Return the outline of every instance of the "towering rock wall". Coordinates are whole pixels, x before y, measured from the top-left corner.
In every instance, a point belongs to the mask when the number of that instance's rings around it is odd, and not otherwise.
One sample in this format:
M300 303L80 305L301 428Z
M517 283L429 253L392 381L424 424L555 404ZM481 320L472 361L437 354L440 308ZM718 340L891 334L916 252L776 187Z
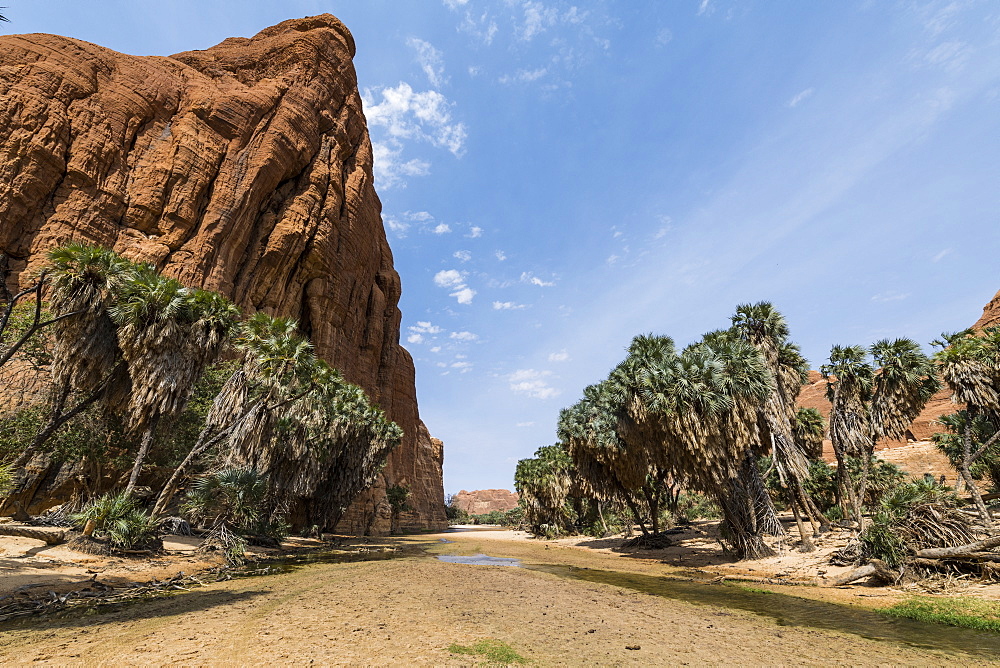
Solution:
M164 57L133 57L74 39L41 34L0 37L0 256L9 266L9 286L22 282L43 263L46 250L71 240L111 247L130 259L147 261L186 284L222 292L247 309L296 317L320 354L366 391L405 432L404 442L391 457L381 483L354 506L344 521L353 531L389 529L384 483L407 485L411 491L408 528L436 528L446 526L441 475L442 447L429 436L418 416L412 359L399 344L400 285L380 217L381 205L373 187L372 152L352 61L356 47L345 25L327 14L280 23L250 38L231 38L212 48Z

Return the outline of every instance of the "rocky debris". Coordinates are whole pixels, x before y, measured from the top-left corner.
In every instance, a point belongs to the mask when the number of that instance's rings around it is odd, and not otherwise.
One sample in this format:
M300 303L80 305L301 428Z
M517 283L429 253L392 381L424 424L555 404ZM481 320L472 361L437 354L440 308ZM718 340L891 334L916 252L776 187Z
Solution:
M451 501L451 505L472 515L478 515L498 511L502 512L516 508L519 500L519 494L505 489L490 489L469 491L463 490L454 495Z
M41 34L0 37L0 257L9 266L8 287L26 284L52 247L73 241L109 246L130 259L148 262L188 285L221 291L245 309L295 317L316 345L318 353L366 391L405 432L403 443L391 456L380 483L355 504L343 522L352 529L385 534L389 528L383 489L399 483L410 487L408 529L445 528L440 441L434 442L418 416L412 357L399 345L400 285L381 220L381 205L373 187L372 152L352 61L355 51L353 36L337 18L326 14L283 22L248 38L230 38L212 48L164 57L135 57L75 39Z

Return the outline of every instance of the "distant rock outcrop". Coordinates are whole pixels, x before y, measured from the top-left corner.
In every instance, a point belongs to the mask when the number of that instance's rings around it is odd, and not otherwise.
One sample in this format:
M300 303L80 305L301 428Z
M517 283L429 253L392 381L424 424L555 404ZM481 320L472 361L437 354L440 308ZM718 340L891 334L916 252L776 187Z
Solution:
M489 513L495 511L504 511L511 510L517 507L519 499L519 494L505 489L491 489L470 491L462 490L453 496L451 500L451 506L464 511L471 515L477 515Z
M399 344L400 285L380 217L381 205L373 187L372 152L352 61L355 51L353 36L336 17L325 15L286 21L248 38L231 38L210 49L162 57L135 57L69 38L40 34L0 37L0 263L10 266L9 286L24 282L43 264L46 250L72 240L110 247L131 259L146 261L188 285L220 291L248 310L296 317L320 354L366 391L405 432L404 442L391 456L380 484L352 506L341 527L349 531L389 532L389 516L384 484L406 485L411 491L405 529L434 529L446 526L441 472L442 446L431 438L418 415L412 358Z

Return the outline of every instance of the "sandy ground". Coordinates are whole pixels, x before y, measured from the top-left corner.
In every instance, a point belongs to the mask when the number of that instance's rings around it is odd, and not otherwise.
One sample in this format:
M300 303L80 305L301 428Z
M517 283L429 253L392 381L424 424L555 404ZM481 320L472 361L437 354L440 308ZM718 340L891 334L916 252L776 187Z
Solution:
M312 565L286 574L214 583L193 591L137 604L115 612L44 621L30 619L0 633L0 663L5 665L82 663L87 665L130 664L235 665L289 664L366 665L476 665L476 658L449 653L450 644L470 645L487 637L502 640L536 665L676 665L680 664L925 665L984 665L984 658L933 652L836 632L786 626L746 612L662 598L604 584L578 581L520 568L451 564L425 557L376 562ZM429 543L436 552L518 557L533 563L565 564L663 575L684 567L615 551L613 544L586 546L584 540L536 541L515 532L469 532L386 540L386 544ZM91 570L119 568L121 564L90 564ZM178 553L179 560L196 558Z

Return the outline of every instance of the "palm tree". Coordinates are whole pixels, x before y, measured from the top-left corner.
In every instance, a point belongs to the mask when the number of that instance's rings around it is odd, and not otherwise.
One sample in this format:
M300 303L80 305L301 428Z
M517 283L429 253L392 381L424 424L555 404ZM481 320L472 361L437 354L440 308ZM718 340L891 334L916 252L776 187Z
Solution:
M534 457L519 460L516 467L514 479L516 488L525 511L525 518L533 534L540 535L564 533L570 529L570 518L566 508L566 502L570 491L574 483L575 473L573 462L565 450L559 445L541 447L534 453ZM545 527L549 527L548 533Z
M826 425L821 413L815 408L801 407L797 409L793 429L793 435L799 447L809 458L814 460L822 458L822 450L824 437L826 430Z
M807 380L808 364L801 355L798 347L787 340L789 329L783 316L768 301L738 306L732 320L734 334L752 345L760 352L774 381L772 390L759 410L761 430L759 441L762 455L771 450L780 482L785 487L799 531L803 550L810 551L815 549L802 521L803 513L810 521L815 535L822 517L803 485L809 477L809 460L797 443L793 433L795 421L795 401L803 384Z
M1000 421L1000 327L990 327L977 334L969 330L945 337L946 347L934 356L943 378L953 392L952 399L955 403L965 403L965 410L941 420L960 440L960 454L957 467L987 527L992 527L992 519L974 480L971 469L996 444L1000 431L992 431Z
M154 515L162 514L176 494L187 467L206 451L222 442L237 430L241 430L236 438L245 438L248 433L261 432L271 420L281 420L280 411L302 397L313 388L317 366L312 344L297 333L297 324L293 319L270 316L259 311L239 326L233 346L242 353L240 365L223 386L210 408L205 424L194 445L162 489L154 506Z
M162 493L156 509L163 511L184 466L213 443L225 443L224 458L227 466L255 468L268 478L271 506L276 513L296 507L307 516L308 525L335 526L351 501L374 482L392 449L402 441L402 430L370 402L362 389L343 380L337 371L315 356L311 342L296 333L294 321L257 314L243 328L237 345L245 351L244 366L229 379L212 405L204 434Z
M140 445L125 491L133 491L161 418L175 416L182 411L205 367L216 359L239 318L240 310L222 296L208 291L186 288L177 281L163 276L149 266L143 266L125 287L124 293L110 311L117 326L117 340L128 369L131 391L127 409L127 421L132 432L141 435Z
M585 388L583 400L568 409L561 411L557 431L561 443L573 462L577 479L584 494L600 502L620 501L628 506L645 536L649 534L644 518L649 516L653 534L659 533L659 509L668 473L649 460L645 450L636 441L625 438L621 427L625 414L621 390L615 380L617 369L607 381ZM647 512L640 511L639 506L644 500Z
M871 443L871 428L868 408L872 397L874 371L866 361L866 352L862 346L843 346L835 345L831 350L828 364L821 366L821 372L827 380L827 398L831 401L830 425L830 435L838 465L837 470L837 502L845 511L849 508L860 528L861 516L861 500L848 472L847 458L868 459L868 449Z
M909 339L879 340L867 350L859 346L833 347L829 364L821 368L828 382L828 396L831 400L830 435L838 461L838 485L842 501L845 492L860 530L863 526L862 506L864 501L871 461L877 442L884 438L900 439L939 386L934 365L915 342ZM860 475L856 481L848 474L845 457L856 457L861 463ZM869 353L875 362L869 362Z
M14 463L15 468L24 466L43 443L65 423L99 400L108 405L127 395L127 378L115 334L115 326L108 314L117 293L135 276L136 266L110 250L78 244L71 244L49 252L51 285L49 305L55 317L52 321L52 366L53 387L50 418L45 426ZM67 407L67 402L74 391L81 398L74 407Z
M727 538L735 553L742 558L754 558L771 553L761 536L782 531L751 452L757 436L757 408L770 393L772 380L761 355L753 346L716 331L678 354L667 348L644 363L637 363L631 368L635 375L630 388L629 411L632 420L644 426L647 432L661 435L658 457L695 489L715 495L724 513Z

